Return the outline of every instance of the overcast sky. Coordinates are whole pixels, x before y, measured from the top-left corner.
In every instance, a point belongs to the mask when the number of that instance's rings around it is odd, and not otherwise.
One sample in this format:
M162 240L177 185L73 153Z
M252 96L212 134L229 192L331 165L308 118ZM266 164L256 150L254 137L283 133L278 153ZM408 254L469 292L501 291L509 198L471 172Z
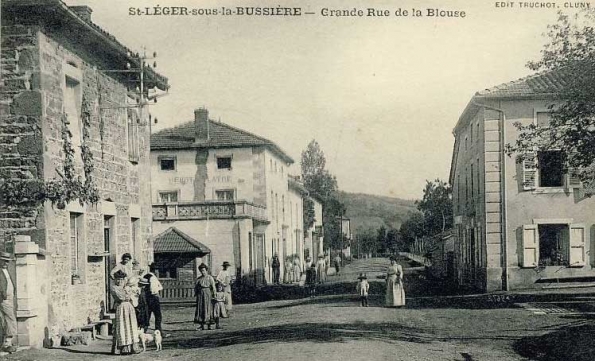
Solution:
M141 46L158 53L158 71L169 78L171 86L170 94L151 107L151 113L159 119L154 131L193 119L193 109L203 106L207 107L211 117L263 136L279 144L296 161L292 171L298 175L301 152L313 138L318 141L326 155L328 169L337 176L341 190L413 199L421 196L426 179L448 179L453 142L452 130L465 106L476 91L523 77L531 73L525 62L538 58L547 24L555 22L557 15L554 9L521 9L516 1L512 8L496 9L494 1L348 1L320 0L281 2L186 0L64 0L69 5L87 4L93 8L93 20L130 48L140 50ZM186 5L195 8L215 8L269 4L297 7L317 14L291 18L224 16L128 16L129 7ZM420 9L435 8L466 11L466 18L405 17L373 18L333 18L320 16L321 9L364 9L372 7L382 9ZM558 2L560 9L564 10L564 2Z

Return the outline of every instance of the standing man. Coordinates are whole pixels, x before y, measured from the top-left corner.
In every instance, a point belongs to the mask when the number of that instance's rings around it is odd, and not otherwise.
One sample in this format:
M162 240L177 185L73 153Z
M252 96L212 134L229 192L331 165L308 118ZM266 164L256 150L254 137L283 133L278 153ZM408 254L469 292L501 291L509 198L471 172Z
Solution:
M340 271L341 263L341 257L339 253L338 253L334 260L334 264L336 272L337 275Z
M277 252L275 253L272 259L272 263L273 275L273 283L275 284L279 284L280 282L280 263Z
M121 271L126 274L126 278L132 277L133 273L133 266L131 262L132 261L132 257L130 253L124 253L121 258L121 262L112 269L110 273L110 277L115 280L114 276L116 272Z
M222 270L217 274L216 281L220 283L223 287L223 291L226 296L225 303L226 309L229 313L232 309L232 293L231 284L233 281L232 275L228 269L231 265L228 261L224 261L222 265Z
M12 258L11 254L4 252L0 252L0 314L3 320L3 324L2 326L4 337L4 341L2 347L2 351L12 353L17 351L17 347L12 344L13 337L17 334L17 323L14 304L15 289L15 285L8 272L8 265Z
M149 286L147 294L146 293L148 312L148 322L150 322L151 314L154 314L155 318L155 330L162 331L161 326L162 321L162 317L159 292L164 288L154 273L156 266L153 262L149 267L149 272L143 275L143 278L149 282Z

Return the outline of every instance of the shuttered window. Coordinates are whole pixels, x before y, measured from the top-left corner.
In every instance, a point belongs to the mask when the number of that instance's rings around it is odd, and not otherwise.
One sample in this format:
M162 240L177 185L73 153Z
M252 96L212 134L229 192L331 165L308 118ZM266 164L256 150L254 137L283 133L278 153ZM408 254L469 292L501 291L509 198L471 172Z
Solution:
M536 152L530 152L525 155L522 162L523 178L523 190L531 190L536 188L537 184L537 161Z
M537 267L539 260L539 243L538 226L534 224L530 224L528 225L523 225L523 231L522 240L523 244L522 267Z
M579 224L570 224L569 261L569 266L574 267L583 267L586 263L586 257L585 250L586 238L585 225Z

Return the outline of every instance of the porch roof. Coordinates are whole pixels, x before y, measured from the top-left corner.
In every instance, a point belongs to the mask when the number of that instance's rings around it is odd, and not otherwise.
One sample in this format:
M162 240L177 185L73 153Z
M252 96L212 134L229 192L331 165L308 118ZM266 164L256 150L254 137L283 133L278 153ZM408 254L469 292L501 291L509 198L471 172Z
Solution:
M198 254L201 256L211 253L211 251L208 247L174 227L170 227L170 228L158 235L154 240L154 253L175 253Z

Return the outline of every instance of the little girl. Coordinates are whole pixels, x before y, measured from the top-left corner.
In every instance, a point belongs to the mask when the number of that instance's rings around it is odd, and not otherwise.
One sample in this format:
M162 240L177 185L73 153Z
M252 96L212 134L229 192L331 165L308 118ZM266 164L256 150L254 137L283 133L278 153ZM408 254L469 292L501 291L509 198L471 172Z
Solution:
M359 281L356 287L356 291L357 291L360 297L361 305L361 307L368 307L368 298L369 284L367 280L367 277L365 273L361 273L359 277L358 276Z
M213 316L216 325L216 329L220 329L220 318L226 318L228 317L225 305L226 298L227 296L221 283L216 283L216 291L218 291L214 294L213 301L214 305L213 310Z

